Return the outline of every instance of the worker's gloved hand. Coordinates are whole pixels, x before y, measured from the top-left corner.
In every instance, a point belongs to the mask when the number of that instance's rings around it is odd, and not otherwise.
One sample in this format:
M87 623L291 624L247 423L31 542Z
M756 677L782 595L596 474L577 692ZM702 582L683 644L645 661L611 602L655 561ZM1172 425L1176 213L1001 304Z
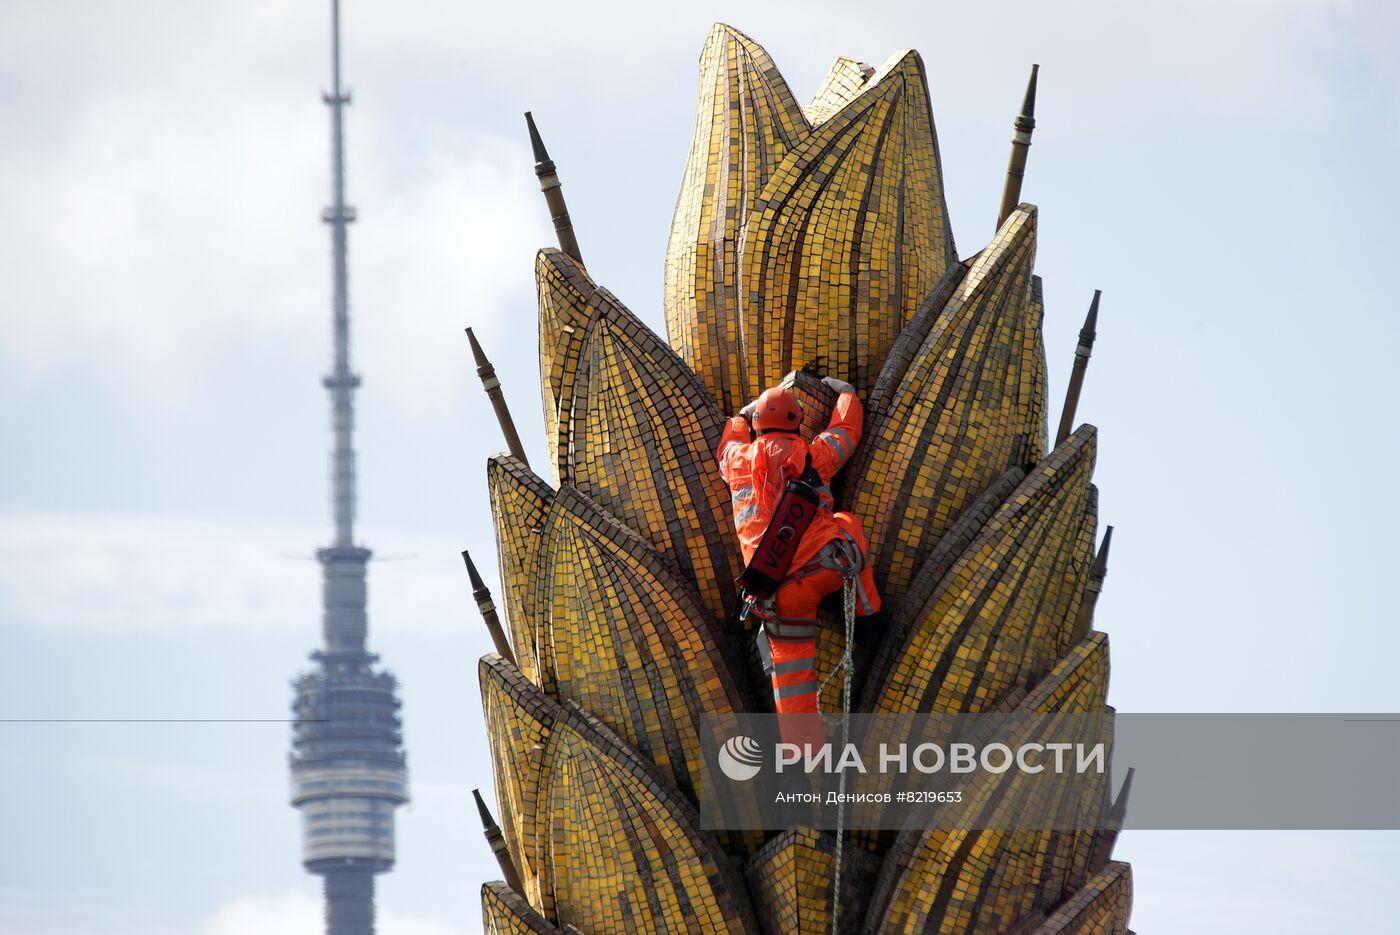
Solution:
M841 380L832 376L828 376L821 379L824 384L831 388L839 394L849 393L854 394L854 387L849 383Z
M741 417L748 423L751 434L754 432L753 423L754 414L756 410L757 400L750 402L741 409L738 414Z

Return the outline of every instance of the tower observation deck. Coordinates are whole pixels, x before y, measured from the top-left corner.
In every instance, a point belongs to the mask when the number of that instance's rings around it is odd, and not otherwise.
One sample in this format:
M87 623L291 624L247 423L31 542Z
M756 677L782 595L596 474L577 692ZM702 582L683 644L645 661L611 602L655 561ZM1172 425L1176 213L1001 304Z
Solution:
M333 429L332 504L335 527L332 544L316 552L323 574L323 647L310 655L315 666L295 680L292 710L295 719L291 757L291 804L302 812L302 863L308 871L324 878L326 935L374 935L374 876L391 870L395 860L394 810L409 799L395 677L378 667L378 657L367 651L366 566L372 552L354 540L355 473L353 393L361 381L350 369L347 270L347 231L356 214L346 203L343 134L344 110L351 100L340 79L339 2L332 0L332 91L322 94L332 117L332 203L321 216L332 232L333 284L333 370L323 381L330 397Z

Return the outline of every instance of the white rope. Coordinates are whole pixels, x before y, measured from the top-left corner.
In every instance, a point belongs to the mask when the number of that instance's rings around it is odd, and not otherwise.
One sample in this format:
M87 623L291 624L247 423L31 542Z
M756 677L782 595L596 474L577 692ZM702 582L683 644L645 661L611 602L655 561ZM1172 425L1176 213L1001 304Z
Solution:
M856 584L855 577L846 577L844 584L845 642L840 667L844 672L841 723L841 749L843 754L849 739L849 718L853 680L852 644L854 639L855 604ZM846 777L844 769L839 772L838 783L837 823L836 827L833 884L831 907L831 934L839 935L841 886L843 859L843 845Z

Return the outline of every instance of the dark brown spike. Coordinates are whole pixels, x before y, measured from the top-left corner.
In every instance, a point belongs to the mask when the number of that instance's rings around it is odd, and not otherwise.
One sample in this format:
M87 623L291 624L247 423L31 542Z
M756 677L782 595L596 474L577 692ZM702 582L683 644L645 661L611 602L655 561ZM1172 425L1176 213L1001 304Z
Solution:
M1019 204L1025 168L1033 131L1035 127L1034 112L1039 64L1033 64L1021 111L1015 120L1012 147L998 220L998 228Z
M472 329L468 327L466 331L477 368L478 375L492 405L497 420L504 435L510 453L523 464L529 464L502 390L501 384L496 375L494 366L486 356Z
M1018 118L1018 127L1024 122L1025 128L1033 130L1034 126L1034 116L1038 74L1038 64L1033 64L1032 71L1023 100L1021 112Z
M490 592L478 572L468 552L464 549L461 554L465 562L473 590L473 596L499 655L514 665L516 660L498 615Z
M1114 526L1106 526L1105 534L1095 559L1092 569L1092 574L1101 585L1106 573Z
M549 164L552 169L553 165L532 116L532 112L526 112L525 116L534 156L537 166L543 164Z
M554 162L550 158L530 111L525 114L535 160L535 171L546 199L561 250L583 266L583 262Z
M1124 781L1110 811L1111 820L1120 828L1125 820L1129 797L1136 768L1129 767L1126 772Z
M478 789L474 788L472 793L484 831L500 830L495 820Z
M1107 526L1101 543L1091 567L1072 636L1071 645L1076 645L1086 638L1092 625L1095 606L1103 585L1107 570L1107 564L1114 526Z
M1108 820L1105 827L1095 832L1093 850L1090 860L1090 868L1093 873L1101 870L1109 861L1118 836L1123 826L1126 815L1127 805L1135 770L1131 766L1126 772L1123 784L1109 811Z
M523 884L511 856L503 834L480 794L478 789L473 789L472 793L483 825L484 834L503 874L504 879L508 886L518 894L524 895Z
M1055 441L1055 445L1059 445L1071 434L1086 371L1096 337L1096 328L1101 295L1101 290L1095 290L1088 313L1080 332L1073 365Z

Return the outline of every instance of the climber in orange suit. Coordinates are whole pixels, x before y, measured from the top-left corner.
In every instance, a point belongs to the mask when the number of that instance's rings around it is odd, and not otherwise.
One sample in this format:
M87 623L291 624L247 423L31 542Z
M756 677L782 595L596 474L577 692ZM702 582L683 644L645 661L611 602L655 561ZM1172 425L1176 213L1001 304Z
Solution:
M801 408L795 392L783 387L771 387L727 422L718 449L719 470L730 488L734 518L745 562L750 561L790 480L814 471L820 501L817 512L797 548L786 576L773 597L774 620L766 622L758 640L771 656L770 674L777 714L807 716L779 718L784 741L819 745L823 734L818 713L815 662L817 610L823 598L843 589L842 562L858 573L856 593L858 648L857 677L862 675L884 630L881 602L868 559L868 546L859 521L853 514L834 511L830 481L852 457L862 433L863 407L851 384L828 376L824 382L839 393L827 427L809 443L800 438Z

